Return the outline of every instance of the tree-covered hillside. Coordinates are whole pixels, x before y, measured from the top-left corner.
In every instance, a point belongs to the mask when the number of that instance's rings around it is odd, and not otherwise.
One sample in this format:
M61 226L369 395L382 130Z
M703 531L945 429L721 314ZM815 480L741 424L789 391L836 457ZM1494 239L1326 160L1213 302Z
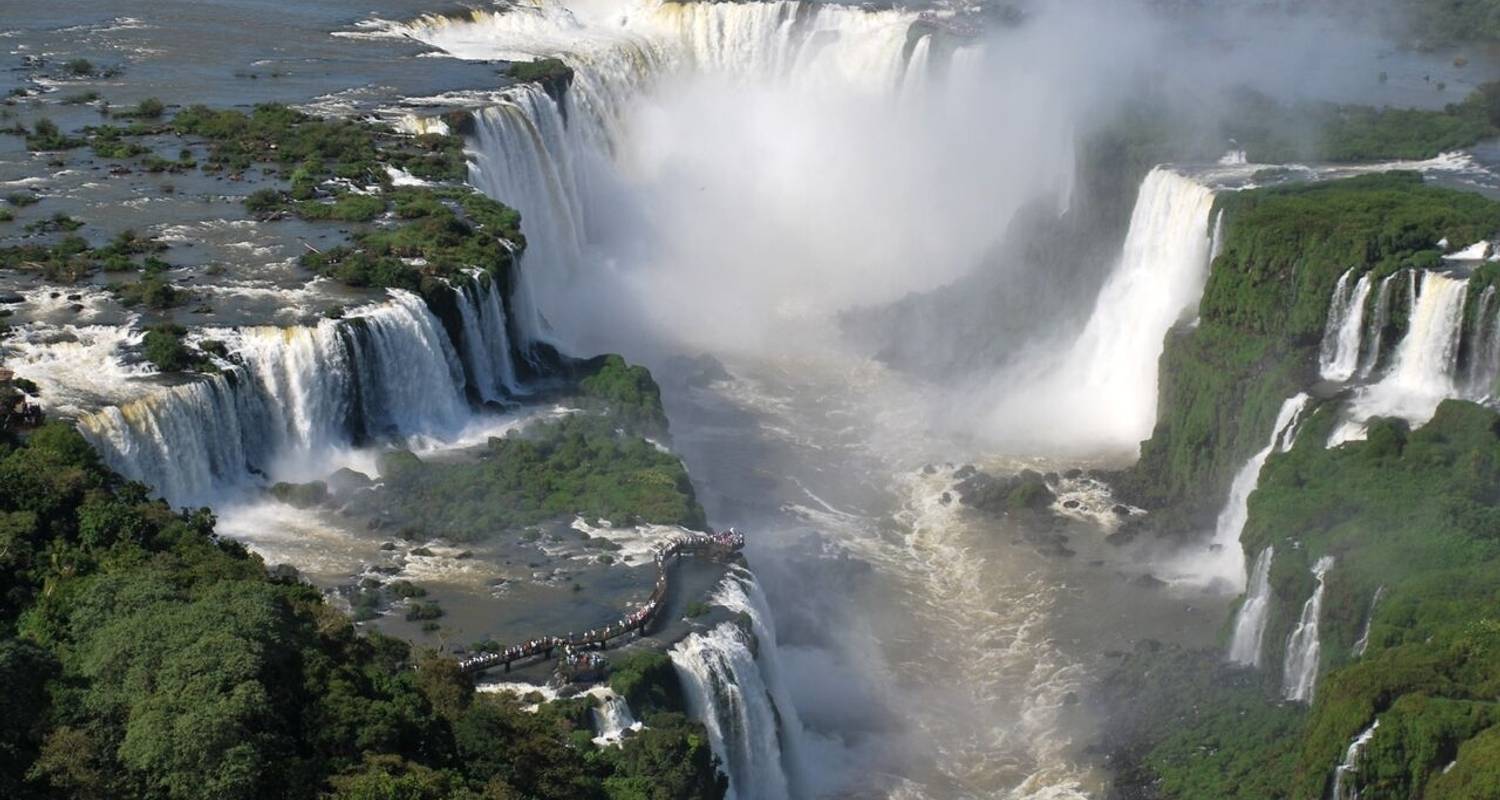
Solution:
M0 722L0 795L9 798L354 798L376 800L415 798L719 798L725 793L701 726L660 704L645 719L651 729L614 750L590 743L587 699L548 703L532 714L507 695L478 695L453 661L378 635L362 635L314 589L288 575L272 575L239 545L216 537L209 510L175 511L104 468L88 444L68 426L51 422L21 440L8 433L0 444L0 688L6 699ZM655 680L671 681L671 671L656 670Z

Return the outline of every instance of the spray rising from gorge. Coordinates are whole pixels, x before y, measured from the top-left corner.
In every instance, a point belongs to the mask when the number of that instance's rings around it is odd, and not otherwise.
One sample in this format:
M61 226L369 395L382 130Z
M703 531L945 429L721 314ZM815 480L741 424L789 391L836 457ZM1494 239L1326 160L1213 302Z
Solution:
M197 376L163 374L134 362L143 330L27 327L6 345L15 361L47 366L107 352L110 371L58 370L43 394L75 401L81 430L115 471L154 486L172 505L212 505L221 532L360 601L389 578L439 574L462 590L449 615L511 613L527 629L562 630L635 591L620 585L670 531L582 509L570 483L548 487L564 516L535 529L507 515L513 496L486 496L472 528L517 531L526 546L442 536L435 521L460 517L442 492L500 465L533 418L562 429L593 411L553 404L587 353L616 352L651 368L607 388L657 399L651 430L624 455L577 436L558 458L576 464L671 461L628 483L684 492L697 521L749 530L744 562L657 578L650 607L669 609L645 643L694 724L698 754L711 750L739 800L847 796L1078 800L1110 791L1114 721L1099 686L1120 666L1171 661L1189 641L1231 690L1260 681L1290 715L1328 692L1327 665L1385 647L1380 588L1362 581L1360 562L1288 528L1267 532L1257 498L1287 484L1285 465L1327 445L1361 440L1393 413L1418 428L1450 397L1490 401L1500 368L1500 308L1467 233L1428 268L1339 264L1300 295L1299 369L1274 370L1244 336L1258 374L1230 390L1248 409L1184 405L1241 363L1182 366L1211 331L1212 350L1240 356L1238 336L1224 336L1223 281L1248 263L1244 205L1359 171L1469 169L1467 157L1338 168L1252 164L1255 146L1216 138L1180 157L1146 121L1117 118L1132 90L1172 96L1195 72L1183 38L1110 3L1054 3L1024 16L794 2L539 2L360 24L338 35L432 47L411 62L510 74L502 86L405 99L384 109L411 141L449 148L455 180L520 210L519 229L495 245L504 265L476 273L400 251L400 267L422 271L421 291L355 292L357 304L301 309L288 327L206 323L183 336L211 362ZM595 684L573 724L593 724L594 768L658 741L658 699ZM402 464L453 477L408 509L367 505L400 488ZM1128 465L1144 440L1168 441L1174 482L1160 494ZM1335 793L1353 793L1373 727L1341 733ZM533 714L531 688L490 670L483 688L520 695ZM1153 109L1215 116L1189 92ZM445 639L447 629L408 616L406 629ZM333 498L315 509L293 503L317 489ZM393 199L376 229L413 210ZM485 621L451 630L511 636Z

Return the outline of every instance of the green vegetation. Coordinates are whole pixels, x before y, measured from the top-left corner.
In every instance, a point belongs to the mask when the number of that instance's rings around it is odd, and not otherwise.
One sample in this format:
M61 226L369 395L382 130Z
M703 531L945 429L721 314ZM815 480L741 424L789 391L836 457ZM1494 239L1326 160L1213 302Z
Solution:
M134 108L124 111L116 112L115 116L125 118L148 119L159 119L165 112L166 106L159 98L151 97L140 101Z
M210 150L204 169L242 172L257 163L279 165L285 178L300 168L316 179L338 177L366 184L390 185L385 165L397 166L421 178L433 180L462 180L468 171L460 138L436 135L400 136L380 126L355 120L327 120L304 114L282 105L259 105L250 113L193 106L179 112L170 123L171 130L183 136L207 140Z
M1121 486L1137 504L1161 508L1169 506L1197 523L1215 511L1236 469L1265 442L1282 401L1312 380L1329 300L1339 276L1350 267L1366 268L1380 277L1403 267L1426 265L1439 254L1434 244L1446 236L1452 241L1476 241L1500 227L1500 204L1477 195L1426 186L1416 173L1390 173L1343 180L1225 194L1217 201L1226 221L1222 251L1211 272L1199 308L1200 324L1190 331L1169 336L1162 359L1158 423L1151 439L1143 444L1140 463L1121 479Z
M28 223L24 229L29 233L47 233L60 231L70 233L83 227L83 223L61 212L57 212L50 217Z
M57 125L51 119L43 118L37 121L32 131L25 136L27 150L38 151L58 151L84 146L85 140L67 136L61 132Z
M632 429L653 435L666 435L668 423L661 401L660 389L646 367L629 365L621 356L610 354L597 359L589 365L590 372L579 381L578 388L586 406L602 408L619 419Z
M1225 669L1201 664L1196 670L1138 669L1139 682L1176 688L1183 696L1152 699L1136 686L1118 689L1172 717L1145 762L1172 797L1280 797L1315 800L1325 796L1332 771L1353 739L1378 718L1381 723L1358 763L1364 799L1479 797L1500 783L1500 762L1480 758L1465 764L1459 750L1484 752L1500 732L1500 532L1500 414L1472 404L1448 400L1429 424L1413 432L1394 420L1379 424L1367 440L1328 450L1321 446L1335 420L1330 413L1315 414L1293 452L1272 457L1253 496L1244 541L1249 552L1276 545L1271 581L1274 599L1263 662L1281 664L1286 637L1311 589L1310 564L1325 554L1337 559L1328 577L1320 628L1324 675L1310 713L1272 705L1263 689L1224 677ZM1378 587L1383 593L1374 615L1365 657L1352 655ZM1460 769L1440 774L1457 757Z
M95 67L90 61L84 58L74 58L64 63L63 68L67 74L77 77L82 77L90 75L95 72Z
M441 618L444 614L443 610L436 602L416 602L410 604L405 613L405 620L410 621L416 621L435 620Z
M960 482L956 487L964 504L992 513L1036 512L1047 510L1057 498L1048 487L1044 475L1033 470L1024 470L1017 475L998 477L966 467L960 472Z
M161 311L182 305L190 298L190 294L179 289L158 275L149 274L132 283L111 285L112 290L126 307L142 306L155 311ZM104 268L111 269L107 262Z
M1500 0L1402 0L1409 14L1410 34L1426 45L1437 46L1453 42L1500 40Z
M181 326L169 323L158 323L147 328L143 340L143 352L146 358L164 372L178 372L190 370L203 371L216 371L214 365L203 352L186 344L184 339L188 331Z
M1403 109L1317 103L1282 105L1262 95L1241 92L1224 129L1225 135L1240 142L1253 162L1280 163L1305 159L1344 162L1431 158L1443 152L1464 148L1500 133L1500 83L1488 83L1469 97L1442 110Z
M291 578L274 578L243 547L216 537L208 510L176 512L104 469L87 443L69 427L50 423L24 441L0 440L0 683L7 701L0 719L0 795L18 800L54 797L198 800L269 797L355 799L470 800L519 797L594 800L637 798L721 798L727 788L715 770L703 728L672 712L647 713L648 730L615 748L595 748L583 728L587 701L548 702L531 714L510 696L478 695L454 662L378 635L361 635L312 588Z
M40 274L50 280L71 283L98 272L139 272L143 276L135 282L112 284L111 288L126 305L141 305L154 310L162 310L182 304L190 295L174 287L163 275L170 266L155 255L167 249L165 243L129 230L121 231L108 243L100 247L91 247L86 239L72 233L83 226L82 222L59 212L50 218L28 224L28 232L66 234L49 244L33 242L0 248L0 268Z
M1137 653L1112 683L1139 724L1126 734L1127 783L1147 785L1166 798L1321 798L1350 741L1378 718L1382 721L1359 766L1363 798L1482 797L1500 782L1500 764L1481 758L1465 764L1459 752L1492 753L1500 725L1500 534L1500 415L1473 404L1449 401L1417 432L1398 421L1375 421L1366 440L1330 450L1322 446L1337 421L1330 405L1304 421L1297 448L1268 460L1241 539L1248 554L1275 544L1264 664L1282 664L1285 642L1314 586L1310 567L1322 555L1336 558L1327 579L1320 630L1323 675L1311 710L1276 703L1281 671L1240 672L1221 666L1219 653ZM1200 305L1200 324L1170 336L1163 356L1159 424L1120 486L1139 501L1156 505L1159 528L1202 531L1219 507L1231 475L1264 443L1282 400L1316 380L1316 356L1334 283L1351 266L1381 277L1396 270L1438 264L1437 240L1475 241L1500 228L1500 205L1479 196L1425 186L1415 174L1392 174L1223 195L1224 236ZM1377 589L1382 589L1363 659L1353 655ZM1475 274L1480 292L1500 271L1485 266Z
M1500 135L1500 82L1486 84L1463 100L1438 110L1388 108L1308 102L1288 104L1251 90L1238 90L1213 101L1224 106L1224 112L1207 118L1188 112L1193 106L1176 97L1145 96L1135 98L1110 125L1084 143L1083 159L1098 183L1092 202L1104 204L1108 218L1128 218L1134 188L1151 167L1164 162L1207 161L1219 158L1233 141L1253 162L1270 163L1312 161L1340 163L1429 158Z
M101 99L100 94L96 91L89 91L65 96L58 102L63 105L84 105L95 102Z
M146 172L180 172L200 166L204 171L242 173L257 165L277 169L290 188L265 187L251 192L244 200L245 211L263 220L286 216L359 225L346 244L305 254L302 264L315 272L356 287L405 288L431 297L451 280L473 269L501 275L524 246L519 213L459 183L468 173L460 137L435 135L405 136L365 121L319 119L280 105L261 105L248 113L195 106L183 110L168 122L159 122L166 105L151 97L116 117L134 119L130 126L100 125L84 129L85 138L68 137L50 120L40 119L32 132L21 128L31 150L57 150L89 145L98 157L119 160L138 159ZM51 248L31 244L0 261L0 266L38 270L57 280L75 280L99 267L115 271L133 268L120 254L101 266L96 260L109 255L67 241ZM205 143L208 154L200 161L191 148L182 147L175 161L156 154L145 137L173 136ZM128 300L162 309L176 303L169 289L159 281L134 288L122 287ZM401 169L419 178L450 185L394 187L390 169ZM37 201L34 194L16 193L8 198L14 206Z
M508 70L508 74L517 81L524 82L544 82L558 79L571 80L574 71L558 58L547 58L528 62L513 62Z
M353 286L400 288L426 292L474 268L498 275L512 264L512 249L525 241L519 232L520 216L516 211L468 189L401 188L361 201L358 211L380 213L389 199L399 220L390 226L376 226L353 234L350 243L324 251L304 253L301 264L316 272ZM300 215L317 202L303 201L294 206Z
M559 59L549 58L528 62L513 62L508 69L509 76L519 82L528 82L537 83L553 98L560 100L572 82L574 75L574 70Z
M1254 675L1224 665L1221 651L1186 651L1148 640L1120 658L1100 683L1102 696L1096 699L1109 709L1115 761L1123 766L1111 796L1227 800L1272 800L1283 797L1296 767L1299 741L1308 714L1300 707L1272 703Z
M474 541L496 533L575 514L608 519L617 524L656 523L702 528L705 520L684 467L675 456L662 452L642 438L619 431L616 419L580 412L555 422L535 423L522 433L492 440L478 463L428 463L405 451L385 456L380 467L384 483L376 500L396 517L399 524L420 525L427 533L459 541ZM405 519L410 509L422 509L421 514Z
M640 713L681 710L683 702L671 658L663 652L647 649L637 649L616 657L612 665L609 681L611 690L626 700L630 707Z
M1329 450L1310 444L1271 461L1253 498L1244 540L1251 551L1295 532L1303 548L1278 547L1272 582L1275 601L1267 642L1276 642L1309 590L1304 577L1312 559L1327 554L1338 559L1328 580L1321 628L1325 669L1332 669L1319 692L1302 753L1294 797L1320 798L1325 764L1334 762L1353 737L1378 716L1383 723L1367 750L1375 783L1363 796L1374 798L1419 796L1425 780L1452 760L1461 743L1500 722L1500 547L1500 415L1471 403L1445 401L1432 421L1414 432L1394 420L1373 428L1367 441ZM1367 657L1351 665L1351 653L1378 587L1385 591L1375 612ZM1491 784L1500 781L1500 763L1481 766ZM1333 421L1320 414L1311 433L1325 433Z

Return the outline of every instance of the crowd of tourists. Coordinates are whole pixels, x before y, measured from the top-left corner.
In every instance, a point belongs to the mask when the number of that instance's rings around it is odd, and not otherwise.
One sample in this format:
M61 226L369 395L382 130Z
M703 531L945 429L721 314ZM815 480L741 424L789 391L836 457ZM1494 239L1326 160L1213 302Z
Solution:
M570 666L579 666L573 659L589 656L580 649L605 646L610 640L645 628L658 613L666 597L668 586L667 561L689 550L711 550L726 554L741 549L745 542L744 535L731 528L726 531L687 535L674 539L655 549L654 558L657 572L653 591L645 603L614 623L576 635L570 632L566 637L541 637L495 651L477 654L461 660L458 665L465 671L482 669L542 655L550 655L553 650L563 647L565 662Z

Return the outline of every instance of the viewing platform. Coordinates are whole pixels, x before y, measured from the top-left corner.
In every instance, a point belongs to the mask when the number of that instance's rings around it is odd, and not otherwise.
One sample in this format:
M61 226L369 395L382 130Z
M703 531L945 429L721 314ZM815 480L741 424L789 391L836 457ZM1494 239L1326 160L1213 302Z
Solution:
M719 560L730 558L744 548L744 535L730 528L730 531L688 535L674 539L655 551L656 577L652 592L645 602L615 622L577 634L543 636L505 647L495 651L477 654L461 660L458 665L463 672L474 673L498 667L509 672L513 664L561 656L568 665L586 668L597 658L587 652L606 649L611 643L633 634L643 634L662 612L670 585L669 568L672 561L685 555L693 555Z

